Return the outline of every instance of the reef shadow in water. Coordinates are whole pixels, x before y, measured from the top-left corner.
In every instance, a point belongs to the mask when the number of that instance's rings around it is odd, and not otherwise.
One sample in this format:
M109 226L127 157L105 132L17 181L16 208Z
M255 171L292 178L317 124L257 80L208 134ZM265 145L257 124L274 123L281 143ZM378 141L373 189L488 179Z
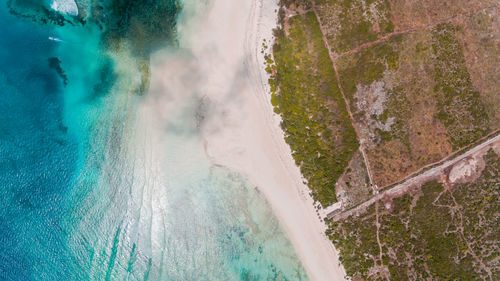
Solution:
M101 42L104 54L106 51L117 52L125 46L136 61L141 78L141 85L134 91L141 96L149 90L150 71L149 58L151 53L169 44L176 44L176 27L177 17L181 9L180 0L95 0L90 2L78 0L74 1L78 8L78 15L74 16L63 14L50 8L50 0L7 0L7 6L10 13L21 18L27 19L39 24L56 26L73 25L73 26L91 24L98 26L101 31ZM65 86L68 81L63 74L59 61L49 58L49 63L63 79ZM93 91L100 91L93 96L106 95L111 87L104 87L100 84L95 86ZM113 82L117 79L110 79L101 75L101 81Z
M7 6L9 11L12 15L17 16L21 18L28 19L36 23L63 26L66 24L73 24L73 20L78 17L68 17L50 8L48 1L34 0L7 0Z
M68 79L61 66L61 61L56 57L52 57L48 59L49 65L50 68L54 69L63 81L64 86L66 86L68 83Z
M149 90L150 74L150 65L149 60L151 53L167 45L176 43L176 27L177 17L181 9L180 1L176 0L108 0L94 1L92 18L88 19L98 25L103 32L103 42L106 47L111 50L118 50L123 43L129 47L132 55L138 62L138 71L141 75L141 85L136 91L138 95L143 95Z

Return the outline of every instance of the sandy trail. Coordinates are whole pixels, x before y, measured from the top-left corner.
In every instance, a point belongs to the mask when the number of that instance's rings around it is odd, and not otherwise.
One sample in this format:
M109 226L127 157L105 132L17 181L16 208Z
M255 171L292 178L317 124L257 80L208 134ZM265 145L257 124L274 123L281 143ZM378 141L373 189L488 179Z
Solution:
M442 175L445 175L444 171L465 160L469 157L480 157L490 149L498 149L500 146L500 135L497 135L463 153L455 157L445 161L441 164L413 177L406 180L401 183L383 191L375 196L372 197L368 200L353 208L338 214L328 216L334 221L345 219L353 215L358 215L362 213L371 205L385 197L395 197L400 196L412 189L421 186L425 183L434 180L441 180Z
M298 168L295 164L289 147L284 141L283 134L279 126L279 117L274 114L270 102L261 44L266 37L268 41L272 38L272 30L276 24L276 14L277 4L275 0L215 0L208 5L208 13L200 18L197 25L181 32L189 31L193 36L181 40L181 45L189 45L204 79L199 95L203 96L203 102L200 106L201 123L200 130L205 143L205 150L213 164L224 166L244 174L253 185L265 196L289 237L311 280L344 280L345 272L338 259L338 255L331 243L324 234L325 226L321 221Z

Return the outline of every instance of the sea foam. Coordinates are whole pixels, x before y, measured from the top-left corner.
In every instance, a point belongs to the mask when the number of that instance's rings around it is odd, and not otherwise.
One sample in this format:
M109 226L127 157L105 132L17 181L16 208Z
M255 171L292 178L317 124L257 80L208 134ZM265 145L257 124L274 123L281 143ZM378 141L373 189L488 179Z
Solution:
M53 0L51 4L51 8L56 11L61 12L61 13L73 16L77 16L78 14L78 8L74 0Z

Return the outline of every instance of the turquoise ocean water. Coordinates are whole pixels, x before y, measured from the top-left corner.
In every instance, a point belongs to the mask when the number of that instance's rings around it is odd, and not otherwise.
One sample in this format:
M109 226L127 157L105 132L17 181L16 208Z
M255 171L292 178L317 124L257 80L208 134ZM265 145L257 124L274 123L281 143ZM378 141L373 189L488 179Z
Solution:
M183 2L174 0L83 0L74 2L70 0L9 0L0 2L0 280L308 280L290 243L263 197L241 175L221 167L213 167L204 155L203 145L196 129L196 100L178 105L178 113L172 114L160 136L148 124L156 120L154 115L145 116L142 105L148 96L150 71L149 60L151 53L163 49L176 50L176 19L182 12Z

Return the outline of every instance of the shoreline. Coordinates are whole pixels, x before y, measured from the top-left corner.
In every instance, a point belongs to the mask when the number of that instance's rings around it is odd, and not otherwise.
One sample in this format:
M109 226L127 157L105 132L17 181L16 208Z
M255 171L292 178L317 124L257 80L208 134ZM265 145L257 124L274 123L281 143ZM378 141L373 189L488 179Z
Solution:
M201 30L210 30L210 35L193 38L195 48L194 53L203 54L212 43L214 49L224 54L222 61L216 61L209 65L210 73L203 95L208 101L208 116L200 130L205 142L206 153L214 165L221 165L240 172L262 193L278 218L311 280L345 280L345 271L340 263L337 251L324 233L326 226L321 220L300 171L292 157L290 147L284 142L284 134L280 126L280 118L273 111L269 96L269 87L265 70L264 55L259 52L264 38L269 45L272 40L272 31L277 25L275 10L279 9L276 0L249 0L245 3L234 4L229 0L215 0L209 8L208 15L198 26ZM204 32L194 32L200 35Z

